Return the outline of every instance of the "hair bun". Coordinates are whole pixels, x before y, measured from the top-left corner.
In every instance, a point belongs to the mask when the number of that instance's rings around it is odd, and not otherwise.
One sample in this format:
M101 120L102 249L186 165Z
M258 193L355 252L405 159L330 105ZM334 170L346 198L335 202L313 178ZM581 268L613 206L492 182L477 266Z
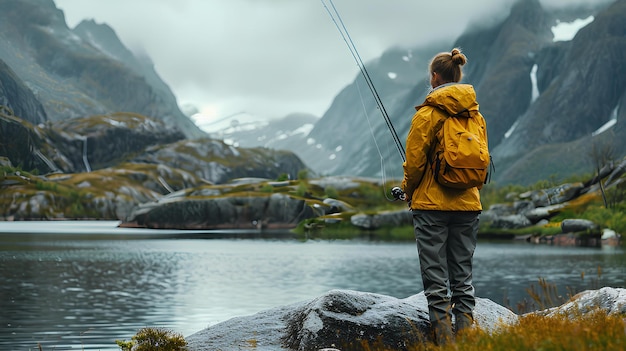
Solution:
M462 65L466 64L467 60L466 56L462 53L460 49L456 48L455 48L450 51L451 58L454 64L463 66Z

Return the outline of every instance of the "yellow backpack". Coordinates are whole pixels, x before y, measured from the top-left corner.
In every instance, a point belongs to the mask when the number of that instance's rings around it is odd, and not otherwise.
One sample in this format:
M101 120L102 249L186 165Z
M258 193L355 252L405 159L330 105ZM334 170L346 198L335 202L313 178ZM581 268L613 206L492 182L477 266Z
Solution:
M452 188L461 189L468 189L474 187L480 188L487 183L490 177L489 169L494 169L489 152L485 120L478 110L465 110L455 115L451 115L446 118L438 134L439 142L435 145L434 158L431 163L436 181L441 185Z

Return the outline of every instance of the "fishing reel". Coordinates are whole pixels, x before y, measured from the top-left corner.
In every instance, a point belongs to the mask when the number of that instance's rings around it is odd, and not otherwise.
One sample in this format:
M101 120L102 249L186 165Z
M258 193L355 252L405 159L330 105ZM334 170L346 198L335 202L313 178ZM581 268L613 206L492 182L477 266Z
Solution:
M401 188L396 186L391 189L391 193L395 200L399 200L406 201L406 194Z

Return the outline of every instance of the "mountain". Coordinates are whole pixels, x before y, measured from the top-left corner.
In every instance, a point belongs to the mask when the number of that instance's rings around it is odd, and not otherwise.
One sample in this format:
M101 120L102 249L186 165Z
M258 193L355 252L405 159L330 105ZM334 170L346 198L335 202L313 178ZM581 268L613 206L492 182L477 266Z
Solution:
M163 121L167 125L178 129L190 138L207 136L190 119L181 112L171 91L158 75L149 59L135 56L122 44L113 30L105 24L99 25L92 21L84 21L72 30L67 27L63 12L57 8L52 0L1 0L0 25L0 76L15 75L22 81L31 93L40 103L40 107L30 104L30 108L19 110L13 107L18 105L13 96L1 95L0 102L12 110L18 116L35 124L47 121L57 121L94 115L120 112L137 113Z
M313 128L319 117L305 113L292 113L282 118L266 121L253 120L252 122L241 122L233 117L227 127L226 127L209 132L214 137L226 140L235 145L242 147L251 147L262 146L270 148L290 150L297 149Z
M620 0L610 3L592 3L560 8L544 8L538 0L520 0L511 7L509 14L497 23L485 18L468 28L455 41L425 44L409 48L390 48L378 59L366 63L366 68L403 145L416 107L422 102L429 89L427 70L429 61L436 53L460 46L469 59L464 68L464 81L475 86L481 110L487 121L490 147L496 168L492 181L501 184L517 183L526 185L549 178L567 178L573 175L593 172L595 161L592 149L604 151L616 159L626 155L626 139L618 136L623 135L624 105L626 98L626 84L621 77L626 77L626 1ZM358 75L353 82L338 93L330 107L307 135L302 135L298 142L274 143L274 147L287 146L301 157L306 164L319 173L329 175L377 176L402 175L401 159L388 128L362 76ZM570 41L555 41L552 27L559 23L588 18L594 18Z
M579 31L571 42L547 45L541 48L532 64L537 67L537 76L539 95L508 127L511 131L510 136L503 135L493 150L493 154L509 169L520 169L541 161L541 154L529 155L537 151L556 147L561 151L554 154L553 165L541 170L537 174L544 177L551 172L557 175L562 165L576 163L582 157L589 156L590 149L612 145L614 156L620 157L626 153L626 142L620 136L624 135L623 121L626 113L621 107L626 101L626 83L620 77L626 76L626 21L626 1L620 0L596 14L594 21ZM587 171L593 170L592 166L584 166ZM506 177L515 176L505 172Z
M170 194L175 198L162 200L168 203L179 201L186 205L176 213L181 219L195 212L198 203L211 202L218 196L230 197L227 202L233 212L242 214L238 220L211 212L212 218L250 227L252 222L263 216L263 226L281 218L286 200L301 206L304 201L266 191L252 201L247 192L263 179L297 179L299 174L307 174L306 166L293 152L259 148L240 148L209 137L181 112L172 93L156 72L149 58L136 56L121 43L112 28L86 20L72 30L67 28L63 14L51 0L0 0L0 146L0 220L65 219L125 219L140 205L159 201ZM295 220L312 211L301 211L301 207L295 206ZM255 183L247 187L245 179L253 179ZM252 202L259 211L249 211Z
M537 0L520 0L499 20L484 18L469 27L455 40L389 49L380 57L365 64L392 125L387 125L364 79L360 74L335 96L329 108L321 118L305 114L293 114L278 120L255 124L245 123L233 124L212 134L236 147L261 147L294 152L315 174L375 177L402 176L402 161L390 133L392 127L403 145L409 129L414 107L422 102L429 89L427 66L434 54L460 46L468 57L464 81L475 86L481 109L487 121L490 147L496 168L492 180L498 184L527 184L550 178L564 179L576 174L593 172L599 158L618 158L626 155L626 139L622 137L626 83L617 77L626 77L626 0L606 1L560 7L545 7ZM111 27L86 20L73 29L67 27L63 13L49 0L0 0L3 10L0 14L0 112L21 118L35 125L48 125L91 116L106 116L117 113L138 114L161 121L169 128L179 130L185 138L194 139L208 136L181 112L169 87L157 74L149 58L136 55L124 47ZM592 20L570 41L555 41L552 29L557 23L591 16ZM84 171L79 158L70 162L56 161L64 171ZM71 136L71 142L81 146L83 142ZM28 164L39 163L28 158Z

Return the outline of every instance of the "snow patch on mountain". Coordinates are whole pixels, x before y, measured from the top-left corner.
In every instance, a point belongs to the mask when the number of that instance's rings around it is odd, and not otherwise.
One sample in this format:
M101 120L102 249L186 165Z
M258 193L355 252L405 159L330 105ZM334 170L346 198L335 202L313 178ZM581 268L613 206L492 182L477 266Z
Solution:
M554 42L561 41L569 41L574 38L578 31L590 23L594 21L594 16L590 16L584 19L577 19L571 22L562 22L557 20L557 24L551 28L552 32L554 36L553 40Z

